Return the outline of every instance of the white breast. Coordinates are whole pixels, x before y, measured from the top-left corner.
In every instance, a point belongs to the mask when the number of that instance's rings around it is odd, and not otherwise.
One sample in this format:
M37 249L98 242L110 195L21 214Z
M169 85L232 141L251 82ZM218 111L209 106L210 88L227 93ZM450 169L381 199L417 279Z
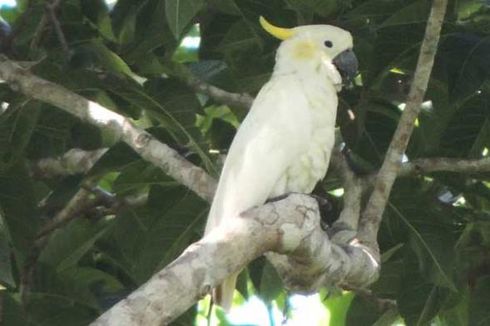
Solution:
M274 187L271 197L275 197L290 192L310 193L318 182L325 176L327 170L334 141L336 114L338 102L336 91L330 84L317 81L313 78L308 80L299 80L299 84L308 99L309 105L308 110L312 123L312 128L310 134L310 139L302 154L287 168L286 172L278 181Z

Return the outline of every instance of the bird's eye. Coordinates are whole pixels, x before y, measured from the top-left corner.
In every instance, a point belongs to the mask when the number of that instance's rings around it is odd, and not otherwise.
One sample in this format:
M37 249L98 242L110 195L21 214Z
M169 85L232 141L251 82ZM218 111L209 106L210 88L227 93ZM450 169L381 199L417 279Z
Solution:
M333 43L330 41L328 40L324 42L324 45L329 48L332 48L333 47Z

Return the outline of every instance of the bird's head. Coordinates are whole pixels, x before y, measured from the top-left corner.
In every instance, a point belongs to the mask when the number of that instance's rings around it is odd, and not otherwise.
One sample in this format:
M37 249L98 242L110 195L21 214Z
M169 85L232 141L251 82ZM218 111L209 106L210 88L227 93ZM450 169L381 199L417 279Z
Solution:
M283 71L297 72L306 71L313 69L318 72L325 72L327 76L339 90L343 84L349 83L357 75L358 63L357 59L352 50L353 46L353 41L350 33L338 27L327 25L309 25L292 28L283 28L275 26L268 22L264 17L260 17L260 22L263 28L269 33L275 37L283 41L278 50L276 60L276 67Z

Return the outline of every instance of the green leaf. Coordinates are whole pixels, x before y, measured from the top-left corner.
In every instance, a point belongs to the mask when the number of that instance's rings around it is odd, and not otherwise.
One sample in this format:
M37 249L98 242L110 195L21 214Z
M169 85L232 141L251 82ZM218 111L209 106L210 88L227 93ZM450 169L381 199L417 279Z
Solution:
M283 290L283 285L279 276L273 266L267 260L262 270L260 286L258 293L258 295L266 304L270 304Z
M206 214L208 205L187 190L182 187L164 187L154 185L151 189L147 206L136 209L130 209L117 215L116 221L109 238L102 242L101 248L108 256L113 257L128 275L139 284L145 281L157 271L167 264L183 251L197 237Z
M338 0L287 0L286 2L289 7L303 14L307 14L310 13L318 15L323 17L327 17L333 14L338 8Z
M156 100L159 107L154 116L162 120L165 124L166 130L174 136L178 144L185 146L197 154L204 164L207 170L216 173L213 163L209 157L207 147L203 135L197 126L196 118L198 113L202 113L202 109L199 101L195 93L190 90L187 86L173 79L163 79L159 78L150 80L145 84L145 88L155 102Z
M120 142L111 147L100 159L96 162L89 172L89 176L102 175L108 173L122 170L129 165L134 162L140 160L139 156L130 148L127 144Z
M9 105L8 109L4 113L0 115L0 171L3 169L8 169L9 165L16 164L21 157L25 155L25 150L29 143L36 127L41 110L38 102L28 101L20 97L16 100L14 99Z
M367 325L372 325L381 317L382 313L376 305L374 301L363 299L358 296L351 295L351 300L350 305L346 305L348 309L346 318L344 317L345 320L341 323L331 324L334 325L344 325L348 326ZM333 316L337 316L337 312L329 309ZM344 314L345 317L345 311Z
M4 230L13 248L17 265L20 271L24 266L24 264L31 251L31 247L35 238L39 223L38 214L32 179L30 177L24 162L20 162L6 170L0 172L0 216L3 221Z
M91 125L82 122L71 115L55 107L43 103L37 124L26 150L29 158L34 160L61 155L72 148L95 149L100 147L101 143L101 134L99 129Z
M441 284L440 285L449 287L452 291L457 291L456 287L450 274L452 266L452 258L454 257L448 249L451 248L452 239L448 239L449 232L440 232L441 226L432 229L430 226L419 227L417 230L408 219L403 215L399 209L391 203L387 204L393 211L406 225L411 233L412 245L419 258L419 262L423 265L426 260L430 261L433 265L436 278Z
M5 232L2 220L0 220L0 285L6 286L15 287L15 281L12 274L12 269L11 256L12 252L8 242L7 236Z
M379 279L371 287L373 294L380 298L395 298L400 290L400 284L402 276L400 272L403 268L403 261L400 259L382 263Z
M195 319L197 315L197 305L194 305L185 312L179 316L176 320L172 322L172 326L183 326L194 325L195 323Z
M176 39L180 38L184 30L188 25L194 17L204 6L205 2L202 0L166 0L165 3L166 17L170 28L172 32Z
M404 2L400 9L385 20L382 24L374 26L376 34L376 39L372 54L370 56L368 71L366 75L363 75L363 83L368 86L373 84L374 80L380 82L385 75L393 68L397 68L399 64L408 58L412 59L409 65L411 71L413 71L418 49L423 38L427 18L430 7L430 3L424 0L420 0L413 2ZM398 36L403 35L403 37Z
M148 192L152 185L159 185L163 187L172 187L176 186L176 182L168 176L160 169L142 160L138 159L126 164L119 175L113 183L113 191L118 195L122 196L130 194L135 194L143 192Z
M104 70L109 72L131 76L133 75L131 69L125 61L118 55L112 51L100 41L90 41L78 46L72 60L77 61L83 61L85 65L93 64L96 65L100 65Z
M438 312L441 307L442 303L447 295L447 292L429 282L418 272L415 264L417 264L415 258L409 255L405 260L405 265L403 271L403 278L401 282L401 286L397 300L398 310L408 326L415 325L428 325Z
M358 158L356 160L361 163L363 170L372 170L372 167L379 165L391 141L392 136L396 128L400 114L400 110L394 105L384 100L374 98L361 103L361 107L357 109L355 113L357 118L354 123L348 124L341 126L342 134L348 146Z
M354 294L349 292L350 293L342 293L339 295L334 295L330 298L326 299L323 303L328 310L330 315L329 325L348 325L348 314L350 314L355 298Z
M367 0L369 1L364 1L347 12L345 13L344 17L350 20L369 20L368 23L376 22L376 26L381 23L387 19L405 5L408 2L405 0Z
M62 271L77 265L80 259L89 251L93 248L94 244L106 231L106 223L103 221L96 223L82 219L77 219L67 225L64 229L55 231L40 256L39 261L53 267L58 271Z
M485 81L490 81L489 75L490 73L490 64L488 61L488 54L490 50L490 37L481 37L477 35L466 33L457 33L450 36L443 40L441 47L440 62L439 64L445 68L440 74L444 73L447 79L450 96L453 101L463 101L467 98L475 94L481 87Z
M441 319L444 325L450 326L473 325L469 323L469 291L466 289L461 291L462 293L460 297L459 303L449 309L444 309L440 314Z
M141 75L155 75L163 72L161 64L159 62L162 53L167 54L173 53L178 44L169 28L166 20L165 1L151 0L118 0L111 14L114 31L123 47L119 53L127 63L131 64L132 68Z
M89 307L96 310L113 296L120 295L124 288L120 281L114 276L104 271L90 267L75 266L61 271L57 271L49 266L43 264L39 264L35 272L34 284L31 286L34 294L43 294L61 297L72 301L77 304ZM89 263L91 259L86 259L84 263Z
M106 3L102 0L85 0L81 2L82 12L87 16L92 24L99 32L102 36L108 40L114 41L115 39L112 29L109 9Z
M420 0L412 3L402 8L383 22L379 27L384 28L391 26L402 25L409 25L421 23L426 23L430 6L428 2L424 0Z
M482 326L487 325L490 321L490 311L488 308L490 305L490 296L487 294L490 293L490 276L485 276L478 280L475 288L472 292L470 296L468 315L469 315L469 325L476 326Z
M5 291L0 291L0 300L2 303L2 321L3 325L25 325L30 326L35 324L29 321L29 315L26 314L19 300L19 296Z
M221 12L231 15L241 15L241 11L237 4L236 4L235 0L208 0L211 6L212 6Z
M261 48L263 46L262 41L255 30L251 28L250 23L244 20L239 20L231 27L225 35L218 49L226 54L238 53L243 52L248 48L253 48L257 49L257 47Z
M45 293L31 293L29 296L29 302L27 310L33 321L33 324L39 326L63 326L67 325L80 326L87 325L93 321L97 316L96 311L92 308L74 301L73 299L63 296Z
M479 158L484 148L490 148L490 118L488 114L490 107L488 100L488 96L490 93L490 82L488 88L484 88L480 93L470 97L457 107L448 124L447 128L441 136L441 145L445 150L445 156L464 156L475 158Z

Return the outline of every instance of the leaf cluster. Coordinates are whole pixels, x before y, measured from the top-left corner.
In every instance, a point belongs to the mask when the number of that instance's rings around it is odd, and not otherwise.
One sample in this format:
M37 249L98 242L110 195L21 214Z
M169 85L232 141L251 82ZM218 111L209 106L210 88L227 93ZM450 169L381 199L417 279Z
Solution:
M373 173L379 167L403 109L430 8L430 0L267 0L120 0L110 7L102 0L64 0L53 9L65 40L47 15L45 0L22 1L15 7L1 9L0 43L2 51L14 60L34 62L30 70L41 77L61 85L126 116L214 176L218 175L222 157L246 111L197 92L188 83L190 75L230 92L255 94L271 75L277 43L260 29L257 18L262 14L279 26L324 23L338 25L352 32L361 70L353 88L342 91L338 124L347 146L352 150L352 163L358 173ZM161 269L201 235L209 205L114 139L111 134L84 123L46 103L35 102L0 83L0 321L7 325L86 325ZM399 178L391 195L379 237L383 258L380 280L372 287L372 296L329 294L323 303L335 316L335 325L389 325L401 317L407 325L484 325L490 318L488 307L490 283L490 175L484 174L436 173ZM448 10L433 73L424 104L406 154L408 160L430 157L481 158L490 150L490 6L483 0L452 1ZM39 233L90 179L119 201L132 196L148 196L145 204L109 209L101 204L79 211L73 220L40 240ZM43 177L31 172L41 159L60 156L73 148L90 149L110 148L91 170L78 175ZM244 298L255 295L283 309L288 304L287 295L270 265L259 259L240 278L239 289ZM319 188L333 194L341 183L337 176L329 174ZM197 309L190 309L176 324L189 325L197 314ZM381 299L392 300L397 306L379 304ZM331 196L340 210L343 198ZM349 119L348 109L355 113L355 120Z

